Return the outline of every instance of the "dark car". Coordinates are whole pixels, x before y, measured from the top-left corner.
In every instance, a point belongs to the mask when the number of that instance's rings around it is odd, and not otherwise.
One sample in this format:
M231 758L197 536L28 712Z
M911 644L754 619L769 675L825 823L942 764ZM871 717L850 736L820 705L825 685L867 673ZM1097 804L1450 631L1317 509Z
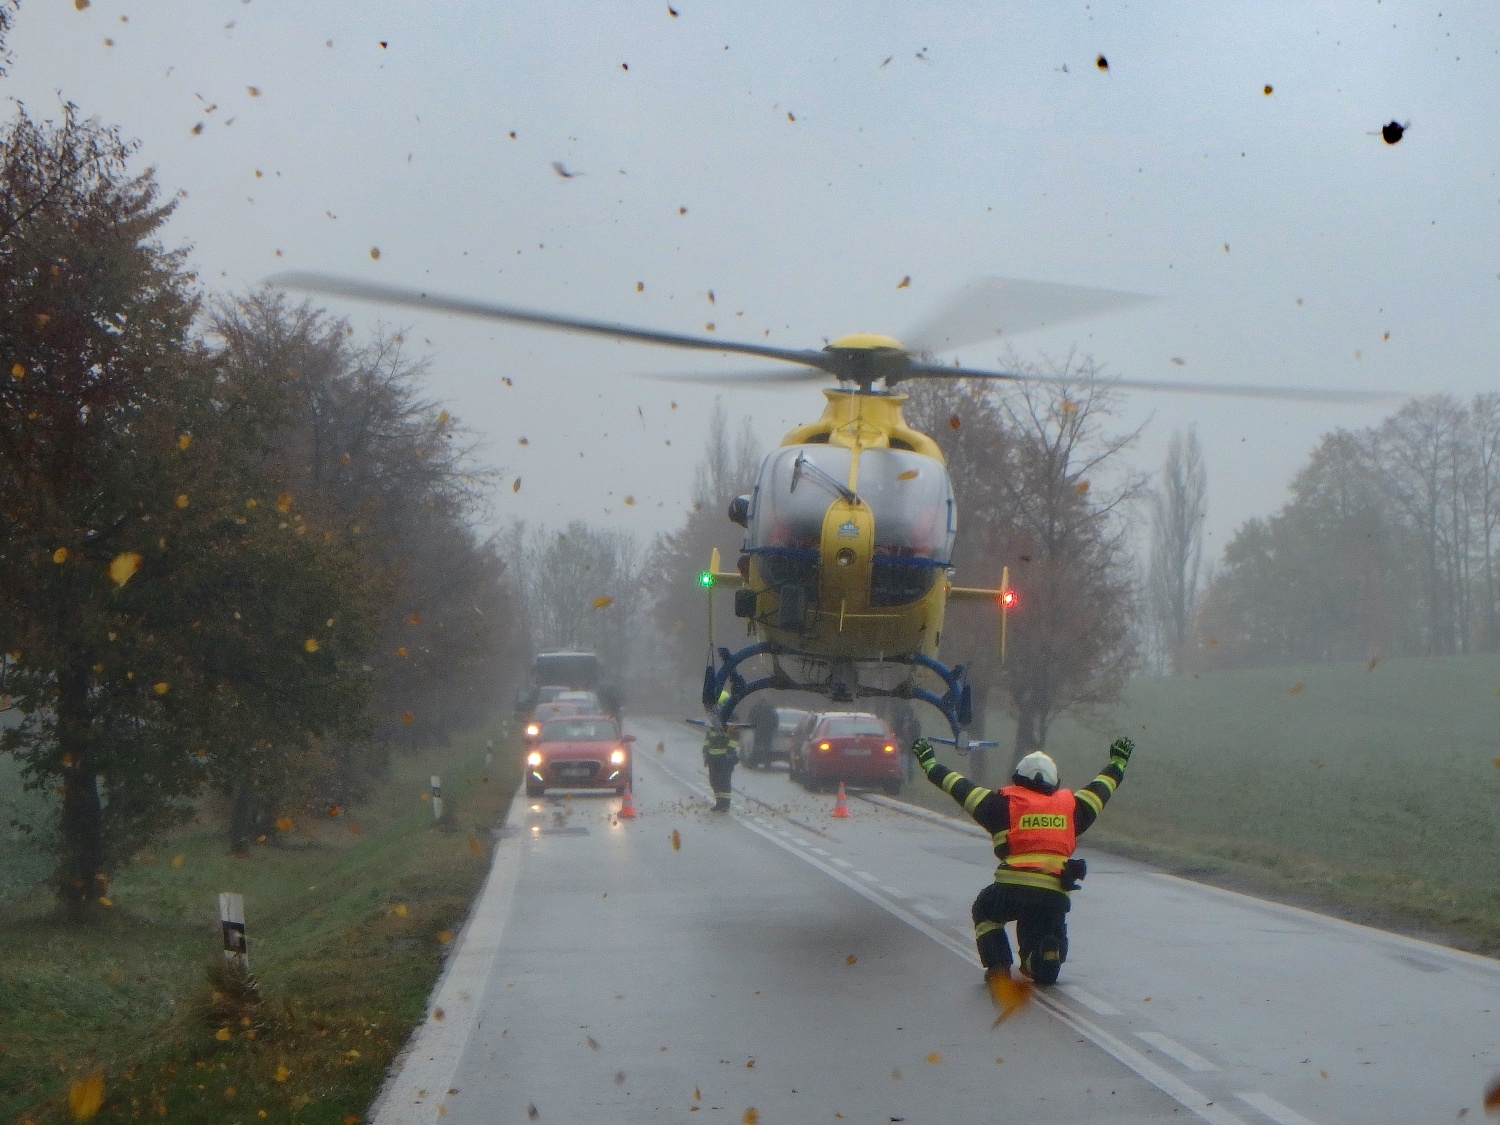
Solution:
M621 796L632 783L632 746L635 736L622 733L613 717L602 715L569 715L543 720L537 737L527 752L524 778L527 796L542 796L548 788L583 789L612 789Z
M829 712L818 715L793 747L790 760L791 776L809 790L834 787L840 782L859 787L880 788L893 795L899 791L902 781L901 755L897 751L894 732L884 720L874 714L849 712Z

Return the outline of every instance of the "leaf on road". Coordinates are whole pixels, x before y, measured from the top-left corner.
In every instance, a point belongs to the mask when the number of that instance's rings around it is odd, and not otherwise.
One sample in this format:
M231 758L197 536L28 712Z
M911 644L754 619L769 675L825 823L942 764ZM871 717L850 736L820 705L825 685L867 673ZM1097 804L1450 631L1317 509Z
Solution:
M590 1049L596 1051L600 1049L600 1043L591 1036L586 1036L586 1042Z
M163 696L169 692L170 688L170 684L165 681L159 681L152 685L152 689L155 694L159 696Z
M135 574L141 565L142 557L138 552L128 551L116 555L109 565L108 572L110 578L117 587L123 587Z
M413 717L411 712L407 711L402 713L401 720L404 725L410 725L413 721Z
M407 907L402 903L397 903L392 908L392 913L399 917L404 917L407 912Z
M483 857L485 853L483 846L479 840L473 836L467 839L467 845L470 851L476 856Z
M437 940L444 945L450 944L453 940L454 935L448 930L444 929L439 931L436 935Z
M905 275L897 285L897 289L904 289L909 287L911 283L911 276Z
M294 824L291 818L286 816L276 818L274 825L280 831L285 832L289 832L293 830Z
M939 1064L942 1060L940 1053L936 1052L930 1052L925 1056L925 1061L930 1064Z
M184 859L183 855L179 854L174 856L171 862L171 866L175 869L180 869L183 865Z
M74 1120L80 1122L88 1120L97 1114L103 1103L105 1091L104 1072L99 1069L87 1075L71 1080L69 1085L68 1100L69 1108Z
M681 845L681 838L678 829L673 829L670 836L671 845L674 851L680 851Z
M1298 682L1291 685L1288 690L1288 694L1295 695L1302 693L1306 688L1305 683Z
M594 598L592 604L594 609L598 609L605 608L612 604L613 600L610 596L602 595Z
M665 753L665 748L664 741L659 741L655 749L656 754L660 755Z
M954 430L960 429L961 425L961 421L957 415L951 415L948 421L949 426Z
M188 507L190 502L187 494L179 494L175 497L174 504L179 509L184 509Z
M421 624L421 618L420 614L412 613L407 618L408 625L413 626L417 626Z
M64 547L59 547L53 553L51 557L54 563L60 565L66 562L69 556L68 548Z
M320 649L319 641L312 637L308 637L303 643L303 647L308 654L315 653Z
M1367 664L1366 671L1371 673L1381 663L1382 657L1376 656L1370 659Z
M1485 1090L1483 1104L1487 1113L1494 1114L1500 1114L1500 1075L1496 1075Z
M753 1107L749 1107L744 1112L742 1119L744 1125L757 1125L759 1118L758 1111Z
M177 443L180 450L185 451L189 448L192 443L192 437L188 434L181 434L178 438Z
M214 1037L217 1041L226 1042L230 1040L232 1036L228 1027L220 1027L215 1033Z
M846 964L851 966L857 963L857 956L853 954L846 955Z
M518 493L520 490L522 481L520 477L517 477L514 481L512 487L513 493Z
M442 1021L445 1017L445 1012L443 1008L439 1007L435 1007L432 1012L432 1016L435 1020Z
M283 1063L278 1065L274 1075L274 1080L279 1083L283 1083L287 1081L290 1076L291 1072Z
M293 499L290 493L284 492L277 497L276 506L279 511L284 513L290 510L293 504Z

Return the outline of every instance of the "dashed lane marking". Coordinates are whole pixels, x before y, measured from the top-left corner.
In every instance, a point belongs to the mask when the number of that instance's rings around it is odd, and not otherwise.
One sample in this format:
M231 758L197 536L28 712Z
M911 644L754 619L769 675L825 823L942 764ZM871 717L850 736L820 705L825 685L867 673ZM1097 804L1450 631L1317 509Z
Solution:
M912 908L918 913L932 921L946 921L946 916L942 912L931 906L925 903L918 903Z
M1279 1125L1316 1125L1313 1121L1263 1092L1241 1092L1236 1094L1237 1098L1256 1109Z
M1119 1009L1077 985L1067 984L1062 984L1057 986L1059 990L1098 1015L1110 1017L1115 1017L1124 1014Z
M1136 1033L1138 1037L1156 1049L1172 1058L1188 1069L1197 1072L1208 1072L1220 1070L1217 1065L1161 1032L1146 1031Z
M854 866L848 861L838 857L832 857L831 862L840 867L845 869L852 870Z
M855 870L854 874L865 881L872 884L878 884L878 877L872 874L862 870Z
M905 893L897 889L883 885L879 885L878 888L881 892L894 899L902 899L908 897Z

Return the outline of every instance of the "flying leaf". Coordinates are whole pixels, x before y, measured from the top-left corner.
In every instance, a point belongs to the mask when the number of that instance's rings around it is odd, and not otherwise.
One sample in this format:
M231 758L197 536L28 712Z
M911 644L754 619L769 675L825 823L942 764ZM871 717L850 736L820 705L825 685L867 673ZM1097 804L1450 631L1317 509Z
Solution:
M319 651L320 645L316 638L312 637L308 637L303 643L303 647L307 653L315 653Z
M904 289L909 287L911 283L911 277L907 275L901 279L896 288L900 289Z
M122 587L134 576L142 562L142 556L138 552L128 551L116 555L108 567L108 575L117 587Z
M681 845L681 838L678 829L673 829L670 836L671 845L674 851L680 851Z
M68 548L64 547L59 547L52 554L52 561L56 564L60 565L66 562L69 556Z
M75 1121L81 1122L88 1120L96 1115L103 1104L105 1090L104 1073L101 1069L84 1076L73 1079L69 1082L68 1099L69 1109ZM83 0L77 5L80 10L87 5L88 0Z
M996 970L990 974L987 982L991 996L999 1013L992 1026L996 1026L1018 1012L1032 1000L1034 995L1034 986L1030 981L1016 980L1005 970Z
M290 817L282 816L277 818L274 822L275 827L282 832L288 832L293 831L294 823Z
M601 595L593 599L592 605L594 609L598 609L605 608L612 604L613 600L610 596Z

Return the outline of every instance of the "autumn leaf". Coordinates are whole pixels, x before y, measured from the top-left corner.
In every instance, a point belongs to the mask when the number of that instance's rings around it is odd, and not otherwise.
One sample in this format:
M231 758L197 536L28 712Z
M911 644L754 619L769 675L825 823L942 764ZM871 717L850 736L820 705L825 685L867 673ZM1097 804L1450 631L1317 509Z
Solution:
M78 1122L89 1120L98 1113L103 1103L105 1091L104 1072L99 1069L85 1076L72 1079L69 1084L68 1095L68 1103L73 1119ZM87 0L83 0L79 7L87 6Z
M396 650L396 655L402 658L406 658L408 654L407 649L403 646L399 646Z
M1108 71L1109 67L1109 64L1105 56L1101 54L1096 59L1096 67L1102 71Z
M183 866L184 860L184 856L180 854L174 856L171 862L171 866L175 869L179 869Z
M951 415L948 421L949 426L954 430L958 430L961 426L961 421L957 415Z
M343 811L340 805L334 804L327 807L327 815L331 818L337 818Z
M1483 1105L1487 1113L1500 1113L1500 1075L1497 1075L1486 1088L1483 1100Z
M320 646L316 638L308 637L303 643L304 650L310 654L319 651Z
M1265 84L1263 87L1263 93L1265 96L1269 96L1273 94L1274 90L1273 86L1270 84Z
M407 616L407 624L414 627L420 625L422 619L419 614L414 613Z
M175 497L174 504L179 509L184 509L188 507L190 502L187 494L179 494Z
M655 753L660 755L665 753L665 746L664 741L659 741L655 748Z
M613 601L612 597L602 595L593 599L592 605L594 609L598 609L605 608L611 605Z
M158 696L163 696L169 692L170 688L170 684L165 681L160 681L152 684L152 690Z
M413 717L411 712L407 711L402 713L401 722L405 725L410 725L413 721Z
M135 574L141 565L142 557L138 552L128 551L116 555L108 567L108 575L117 587L123 587Z
M284 492L278 496L276 503L277 510L284 513L290 510L293 504L293 498L291 494Z
M930 1052L925 1056L925 1061L930 1064L939 1064L942 1060L941 1055L937 1052Z
M453 941L453 934L449 931L445 929L437 932L436 937L439 943L446 945Z
M225 1042L229 1041L232 1037L231 1033L228 1027L221 1027L216 1032L214 1038L218 1041Z
M1087 494L1090 488L1090 482L1086 480L1083 480L1078 482L1075 487L1078 494L1081 495Z
M997 969L990 974L987 982L991 996L999 1013L992 1026L996 1026L1018 1012L1032 1000L1034 995L1034 985L1029 981L1013 979L1007 970Z
M439 1007L434 1007L432 1014L433 1018L438 1021L442 1021L445 1017L445 1012L443 1008Z
M54 563L60 565L66 562L69 556L69 550L65 547L58 547L53 553L51 557Z
M372 247L369 252L372 260L378 260L382 254L378 247Z
M680 851L681 845L681 838L678 829L673 829L670 836L671 845L674 851Z
M513 493L519 493L521 486L522 478L518 477L514 480L512 487Z
M392 913L399 917L405 917L407 913L407 906L403 903L396 903L392 909Z
M1306 687L1305 683L1298 682L1290 686L1288 690L1288 694L1293 695L1297 695L1305 691Z
M911 278L908 274L901 279L896 288L900 289L904 289L909 287L911 283Z
M178 438L177 443L180 450L185 451L189 448L192 442L192 437L187 434L181 434Z
M274 1080L279 1083L283 1083L287 1081L290 1076L291 1072L283 1063L278 1065L274 1075Z
M26 368L20 362L15 362L11 369L11 375L14 380L23 380L26 374Z
M634 496L628 495L624 497L623 502L626 506L633 506L635 503Z
M851 954L846 956L846 964L851 966L857 963L857 955Z
M274 821L274 825L280 832L291 832L294 827L294 821L289 817L285 816L281 816Z
M749 1107L744 1112L742 1119L743 1125L757 1125L759 1119L758 1112L754 1107Z
M467 839L467 845L470 851L475 855L481 857L485 854L483 846L477 838L471 837Z
M100 905L106 907L112 907L113 905L112 900L105 896L99 896L97 900Z
M1381 663L1382 657L1376 656L1370 659L1367 664L1366 669L1367 672L1372 672Z

